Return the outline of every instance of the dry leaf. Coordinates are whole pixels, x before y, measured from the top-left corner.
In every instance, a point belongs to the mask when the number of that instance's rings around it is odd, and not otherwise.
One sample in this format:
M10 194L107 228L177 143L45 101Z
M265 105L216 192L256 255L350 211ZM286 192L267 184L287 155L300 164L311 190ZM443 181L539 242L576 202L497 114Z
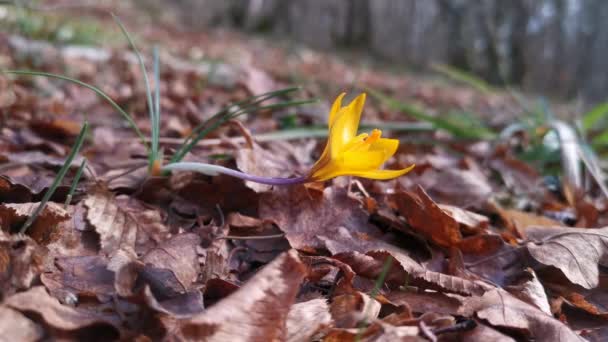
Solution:
M347 192L337 188L325 188L321 198L316 198L302 186L289 187L279 188L272 192L263 194L260 200L260 218L274 222L284 232L287 239L293 248L305 251L312 252L319 250L329 250L332 254L354 250L364 252L368 250L381 247L383 242L378 238L382 235L379 230L368 222L368 214L362 209L357 201L347 196Z
M43 340L44 334L43 329L38 325L33 322L17 311L5 306L0 306L0 341L5 342L13 341L32 342Z
M141 276L149 283L154 293L156 294L167 286L181 290L176 292L183 292L190 289L199 274L200 269L198 261L197 247L201 241L199 236L192 233L177 235L159 245L158 247L151 250L141 259L145 265ZM176 282L180 284L168 285ZM159 275L165 275L167 276L156 277Z
M536 273L531 269L526 269L524 272L524 279L517 285L510 285L507 289L511 294L523 301L532 305L533 305L543 312L548 315L552 315L552 314L547 295L543 286L536 275Z
M307 272L305 265L301 263L295 251L291 250L280 256L257 273L241 288L202 313L180 323L180 331L186 340L227 341L268 341L283 340L287 337L286 328L286 321L299 287ZM237 306L239 310L234 310Z
M38 275L42 272L45 258L45 253L30 237L19 235L14 235L8 236L0 230L0 297L5 298L18 290L23 290L29 288Z
M426 193L422 188L418 186L415 192L402 192L398 193L391 198L399 212L399 214L405 218L410 226L416 231L441 246L448 247L457 245L462 239L458 223L449 213L441 209Z
M530 242L525 245L532 257L542 264L553 266L561 270L570 281L587 289L595 288L599 282L599 273L598 264L608 265L606 257L608 250L608 228L595 229L552 227L529 227L527 231L528 238L536 242Z
M106 299L114 293L114 273L107 269L107 265L108 261L104 258L99 256L78 256L74 257L64 257L55 259L55 265L57 269L53 272L45 273L41 275L42 283L54 294L61 292L69 292L75 294L80 298L87 297L104 296Z
M65 221L70 217L67 211L61 206L52 202L48 202L44 208L36 218L36 219L28 229L27 232L35 241L42 245L45 245L57 239L60 233L58 226L61 222ZM13 204L4 204L0 205L0 223L2 230L9 232L13 229L21 228L23 224L34 212L38 207L40 203L17 203Z
M114 195L106 190L99 188L94 190L85 198L84 205L88 210L86 216L87 220L94 228L100 237L101 251L107 256L111 255L120 249L130 250L134 250L137 235L138 225L136 221L116 203Z
M304 342L312 340L313 337L332 323L331 316L329 312L329 308L325 299L314 299L308 301L294 304L291 308L287 316L286 327L287 332L286 341L291 342Z
M4 304L14 309L24 313L35 314L39 317L49 326L56 336L74 337L79 336L82 338L95 336L96 339L100 339L111 340L119 337L117 318L99 313L75 308L60 304L58 300L50 296L42 286L34 287L27 291L16 294L6 299Z
M237 165L240 170L249 174L265 177L288 177L292 175L292 173L288 171L294 168L291 165L285 155L278 155L264 149L254 142L252 148L242 148L237 150L235 156ZM266 192L272 189L273 186L247 181L245 183L248 187L257 192Z
M467 316L471 316L475 314L480 318L488 321L491 325L503 328L517 329L524 332L529 336L536 340L545 341L585 341L583 339L561 322L546 314L535 307L520 300L514 297L504 290L497 289L486 292L482 297L471 297L464 300L464 304L461 308L461 314Z

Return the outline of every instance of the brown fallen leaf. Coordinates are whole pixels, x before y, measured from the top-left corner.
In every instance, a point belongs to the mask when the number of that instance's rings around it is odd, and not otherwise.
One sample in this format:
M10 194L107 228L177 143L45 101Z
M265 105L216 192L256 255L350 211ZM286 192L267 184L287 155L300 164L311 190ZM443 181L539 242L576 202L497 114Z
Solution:
M334 296L330 305L331 316L335 322L335 327L348 329L358 327L361 322L367 322L375 320L380 313L381 305L377 300L362 292L356 291L335 296Z
M335 258L351 266L357 275L371 279L375 279L379 276L387 257L392 256L395 260L392 267L387 275L386 282L394 287L405 286L413 286L425 289L467 295L480 295L493 287L481 281L475 281L455 276L428 270L407 255L393 251L380 251L371 251L365 254L354 252L336 254Z
M442 210L426 193L419 185L414 192L402 191L392 196L390 200L398 210L400 215L404 217L410 226L417 232L423 235L440 246L446 247L455 246L463 239L460 231L458 222L446 211Z
M497 327L515 329L523 332L529 338L541 341L576 341L581 342L585 340L578 335L564 324L551 316L544 313L539 309L516 298L504 290L498 289L486 292L483 296L466 298L460 310L461 315L469 317L475 314L479 318L485 320L490 324Z
M58 228L59 223L67 220L70 216L68 212L60 205L49 201L26 232L38 243L44 246L58 238L59 233ZM16 203L14 204L4 204L0 205L0 228L6 232L9 232L20 229L25 222L34 212L41 203Z
M500 342L516 342L515 339L496 330L483 324L479 324L472 330L464 333L461 340L468 342L483 342L487 341Z
M477 232L482 231L488 228L489 224L489 219L485 216L455 206L443 204L438 204L439 208L448 213L460 226L463 231L467 233L473 233Z
M403 290L401 291L392 291L386 295L387 299L392 303L396 305L407 305L412 308L412 311L418 313L425 313L430 312L442 314L453 315L457 314L458 310L462 303L458 298L449 296L439 292L416 292Z
M33 342L42 340L44 336L44 331L41 327L17 311L3 305L4 306L0 306L0 341L16 341Z
M91 191L89 195L84 200L84 205L87 209L86 219L94 228L100 237L101 251L107 256L111 255L120 249L130 250L134 250L137 236L138 224L134 219L117 204L114 195L105 189L98 188Z
M429 172L422 175L420 183L433 198L442 203L464 208L480 207L493 195L493 189L485 175L477 170L465 170L448 167L436 172Z
M522 278L517 285L511 285L506 288L512 295L527 303L536 307L547 315L552 315L552 314L547 295L543 286L535 273L532 269L528 268L523 273Z
M527 228L534 226L540 226L559 227L564 225L559 222L547 217L512 209L501 209L496 207L498 214L504 222L507 228L522 238L527 238Z
M260 201L260 218L274 222L284 232L287 239L293 248L309 252L314 252L320 250L328 250L333 254L353 250L362 252L383 246L380 230L368 222L369 216L361 207L359 202L347 196L346 190L329 187L324 190L320 198L316 198L302 186L288 187L278 188L274 191L262 194Z
M198 261L197 247L200 243L200 237L192 233L174 235L172 238L162 243L156 248L150 250L147 254L143 256L142 261L145 265L142 271L141 277L149 283L155 295L159 296L159 292L165 292L163 289L167 287L180 290L176 292L184 292L190 289L195 280L197 279L200 269Z
M101 299L109 300L110 296L114 294L114 273L107 269L107 265L108 261L103 257L97 256L78 256L74 257L64 257L55 259L56 270L52 272L41 274L41 282L54 294L69 292L77 295L79 299L90 297L101 297Z
M256 143L252 143L251 148L242 148L237 150L235 157L238 168L245 173L266 177L289 177L293 174L288 170L293 170L292 163L289 163L286 156L278 155L269 151L264 149ZM244 183L253 190L259 193L271 190L273 186L247 181Z
M29 314L35 314L47 325L52 336L68 338L92 338L93 336L97 339L111 340L119 338L119 332L118 328L119 324L118 317L68 306L60 304L58 300L50 296L42 286L33 287L27 291L16 294L6 299L4 305L21 312Z
M204 310L203 297L200 291L196 290L184 293L171 298L159 302L147 285L143 292L144 299L149 307L156 311L174 319L187 319L203 312Z
M46 254L44 250L40 247L29 237L20 235L8 235L0 230L0 297L5 298L19 290L23 290L29 288L37 277L43 270Z
M529 227L527 231L528 238L533 241L525 245L532 257L542 264L553 266L562 271L569 281L588 289L596 287L599 282L599 264L608 265L607 255L608 251L608 228L594 229L555 227Z
M202 313L191 318L180 322L180 332L186 340L229 341L245 340L250 341L263 341L284 340L286 336L286 322L288 314L293 304L300 285L307 273L307 268L298 258L296 251L292 250L281 255L257 273L241 288ZM238 311L233 310L238 307Z
M287 332L286 341L291 342L304 342L312 340L313 337L332 324L332 319L330 314L328 305L325 299L314 299L308 301L294 304L289 311L286 322L286 328Z

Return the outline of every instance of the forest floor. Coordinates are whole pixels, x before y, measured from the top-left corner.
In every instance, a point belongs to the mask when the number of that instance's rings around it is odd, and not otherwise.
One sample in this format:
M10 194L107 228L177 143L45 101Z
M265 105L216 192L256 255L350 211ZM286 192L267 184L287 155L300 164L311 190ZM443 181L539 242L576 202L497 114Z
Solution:
M296 44L222 30L187 34L170 25L155 23L125 4L116 12L133 37L150 72L154 66L152 46L159 47L158 79L150 73L151 102L138 58L106 9L67 8L41 12L0 5L0 69L37 71L69 77L97 87L97 92L66 79L0 72L0 340L33 341L44 339L90 340L329 341L585 341L605 341L608 337L608 240L606 192L601 161L568 119L573 117L573 106L551 105L513 90L495 88L460 71L437 65L431 76L379 65L363 56L320 52ZM384 136L400 140L398 152L385 163L388 170L416 165L412 172L387 182L347 176L307 184L266 186L223 175L212 176L188 171L159 172L159 167L176 160L185 139L209 131L183 155L183 161L211 163L266 177L305 176L326 145L329 107L342 91L349 101L364 91L368 96L361 120L361 131L382 130ZM125 111L145 139L140 138L117 105ZM163 152L149 157L156 141ZM156 119L148 110L159 103ZM265 101L255 102L259 94L270 94Z

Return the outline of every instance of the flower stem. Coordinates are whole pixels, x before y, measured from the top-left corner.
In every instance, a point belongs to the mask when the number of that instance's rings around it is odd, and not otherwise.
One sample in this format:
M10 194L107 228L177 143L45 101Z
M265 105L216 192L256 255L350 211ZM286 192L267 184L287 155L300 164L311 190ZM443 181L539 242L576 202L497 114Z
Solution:
M265 177L253 175L232 169L217 165L203 163L189 162L180 162L169 164L163 167L163 171L192 171L201 173L212 176L215 176L219 174L224 174L233 177L262 184L271 185L290 185L306 183L309 179L305 176L294 177L290 178L285 178Z

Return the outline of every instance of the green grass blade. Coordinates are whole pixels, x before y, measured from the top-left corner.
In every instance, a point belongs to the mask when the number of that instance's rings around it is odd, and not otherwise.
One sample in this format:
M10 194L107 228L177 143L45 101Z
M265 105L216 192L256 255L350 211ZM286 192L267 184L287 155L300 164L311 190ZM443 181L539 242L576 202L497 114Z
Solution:
M155 102L159 100L154 98L153 93L150 87L150 83L147 70L142 56L135 44L130 34L119 18L116 15L112 13L112 17L120 28L137 58L139 67L144 79L144 82L151 126L151 146L148 157L149 163L149 167L151 168L154 162L158 157L159 120L156 118L160 115L156 110ZM156 86L155 92L158 92L158 83ZM155 69L159 66L155 65Z
M374 284L374 286L370 293L370 297L374 300L384 283L393 263L393 256L389 255L385 261L383 265L382 269L379 275ZM364 331L363 329L365 326L366 322L361 322L358 327L358 332L355 338L355 341L360 341Z
M159 52L157 47L155 46L153 50L154 68L153 70L155 86L154 101L154 107L152 110L153 115L152 128L152 162L158 159L159 146L160 130L160 71Z
M63 207L67 208L72 199L73 195L75 191L84 169L86 165L86 159L83 159L83 160L77 171L70 188Z
M35 221L37 217L42 211L48 202L65 176L70 167L72 162L82 146L85 138L88 127L88 123L85 121L73 147L72 148L63 165L59 171L52 184L43 197L35 211L30 215L20 230L20 233L24 234L31 224Z
M287 94L300 89L299 87L292 87L276 91L257 95L236 103L228 105L210 118L193 129L191 134L185 140L183 144L179 147L170 160L170 163L180 162L186 154L190 152L198 142L211 132L230 120L240 115L261 110L272 109L276 109L305 104L313 102L315 100L305 100L287 101L264 106L259 106L260 103L276 97L283 96Z
M485 94L489 94L493 91L493 87L489 85L486 81L470 73L464 71L457 68L453 67L443 64L432 64L431 69L444 75L454 80L465 84Z
M598 122L608 114L608 102L605 102L596 106L592 109L583 115L582 121L582 125L584 132L587 132L593 128L598 128L594 127Z
M94 86L76 79L61 75L43 72L23 70L2 70L0 72L12 74L34 76L40 76L54 78L63 80L71 82L89 89L105 100L115 109L120 113L134 130L146 148L150 148L146 142L146 139L135 123L130 114L125 111L114 101L105 93L100 89Z
M496 134L487 128L478 126L458 124L445 119L432 116L424 112L413 105L401 102L381 93L371 89L366 90L374 97L387 105L393 110L405 112L408 115L418 120L429 122L439 129L442 129L451 133L457 137L467 139L494 139Z

